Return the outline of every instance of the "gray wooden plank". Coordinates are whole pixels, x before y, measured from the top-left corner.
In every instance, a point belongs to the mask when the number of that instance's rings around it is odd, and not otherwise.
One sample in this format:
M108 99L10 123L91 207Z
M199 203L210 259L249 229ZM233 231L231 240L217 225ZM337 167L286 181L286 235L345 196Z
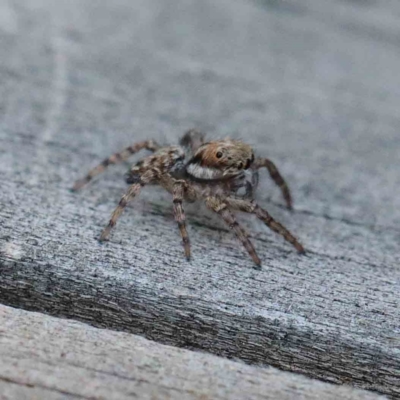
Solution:
M158 344L134 335L93 328L84 324L59 319L40 314L0 306L0 399L21 399L47 398L117 399L133 398L148 399L297 399L309 400L314 399L384 399L382 396L346 386L340 386L324 383L298 375L280 371L274 368L258 368L208 355Z
M66 394L56 393L50 390L43 388L38 388L34 386L25 386L18 381L15 383L9 380L1 381L0 379L0 395L3 400L33 400L31 399L40 400L38 399L61 400L71 398L75 398Z
M100 326L139 334L161 342L244 360L249 363L275 366L333 382L347 382L393 395L400 394L399 257L400 197L394 195L400 183L398 118L399 70L397 2L371 3L306 1L300 7L297 2L191 1L117 1L97 7L94 2L1 1L0 44L4 56L0 61L0 172L3 180L0 196L0 302L76 319ZM256 147L258 154L271 156L289 182L296 200L293 214L283 209L278 190L263 176L258 201L298 236L309 251L303 258L256 221L243 218L264 264L258 272L231 234L203 209L187 207L194 258L189 264L183 258L179 236L172 217L170 196L152 188L144 192L124 215L110 243L101 246L95 240L123 191L123 167L114 168L80 195L68 192L74 180L107 155L129 143L151 137L165 143L176 142L183 131L194 126L208 131L209 137L230 135L244 138Z

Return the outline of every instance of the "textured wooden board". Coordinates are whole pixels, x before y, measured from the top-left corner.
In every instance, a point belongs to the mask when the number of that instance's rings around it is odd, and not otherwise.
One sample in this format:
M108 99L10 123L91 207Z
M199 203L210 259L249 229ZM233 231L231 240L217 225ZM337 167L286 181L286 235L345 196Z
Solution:
M400 394L400 318L399 305L400 279L400 197L396 195L400 183L398 118L400 10L398 2L295 2L210 0L202 1L139 1L117 0L110 5L77 1L2 1L1 5L0 46L4 56L0 61L0 301L7 304L89 322L94 325L135 333L167 344L205 351L259 365L271 365L333 382L349 383L395 396ZM145 191L124 215L110 243L101 246L96 240L125 187L122 177L127 166L116 167L80 195L68 192L74 180L104 157L130 143L150 136L162 142L176 142L183 131L194 126L214 136L242 137L276 162L292 188L296 208L291 214L283 208L279 192L264 175L258 196L260 203L302 240L309 254L300 258L290 247L255 220L243 218L263 262L263 271L255 271L249 258L222 224L200 207L188 207L189 232L193 246L193 262L184 261L178 232L172 217L170 196L154 188Z
M318 382L298 375L280 371L274 368L258 368L208 355L158 344L134 335L98 329L79 323L0 306L0 399L61 399L65 398L100 399L120 399L129 398L152 399L287 399L321 399L368 400L385 398L375 394L347 387Z

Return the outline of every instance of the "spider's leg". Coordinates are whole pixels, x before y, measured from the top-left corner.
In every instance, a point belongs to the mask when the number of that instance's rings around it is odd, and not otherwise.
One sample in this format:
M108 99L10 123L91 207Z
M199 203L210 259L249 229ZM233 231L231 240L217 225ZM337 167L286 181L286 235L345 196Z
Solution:
M300 253L304 254L305 252L304 248L292 234L281 224L273 219L271 215L267 211L262 208L254 201L250 201L229 197L223 200L233 209L245 212L254 214L262 221L272 230L278 233L283 236L285 240L292 244L297 250Z
M264 158L257 158L253 164L252 168L256 170L263 167L267 168L272 179L280 188L287 205L287 209L292 209L292 199L290 191L285 181L275 165L271 160Z
M146 149L154 152L159 148L159 144L152 140L145 141L139 142L126 148L120 152L112 155L108 158L104 160L97 166L88 172L88 174L83 178L75 182L75 183L72 189L73 191L77 191L83 187L88 183L96 176L103 172L109 165L117 164L122 162L126 160L131 156L141 150Z
M159 177L158 182L160 186L161 186L170 193L173 194L175 183L180 182L185 185L184 186L184 193L183 195L185 200L192 203L198 199L198 196L196 192L190 183L191 182L176 179L169 173L164 173Z
M175 219L178 225L182 239L182 241L184 248L185 255L188 261L190 259L190 242L188 234L186 228L185 219L185 214L182 205L185 189L185 181L176 181L173 186L173 204Z
M226 203L215 197L206 197L206 203L209 208L221 216L221 217L229 227L231 229L232 229L247 251L257 266L261 267L261 261L258 256L254 248L245 231L237 221L234 214L230 211Z
M142 187L151 182L155 180L157 176L157 170L149 170L139 177L138 176L137 182L133 183L125 194L121 199L117 207L112 214L111 218L107 226L103 231L100 237L99 241L103 241L107 240L112 229L115 226L118 219L130 201L133 200L136 195L138 195Z

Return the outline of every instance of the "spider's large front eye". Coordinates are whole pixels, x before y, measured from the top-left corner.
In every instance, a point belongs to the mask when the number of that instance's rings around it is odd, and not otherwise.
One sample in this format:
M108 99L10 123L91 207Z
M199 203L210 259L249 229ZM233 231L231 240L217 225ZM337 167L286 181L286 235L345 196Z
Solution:
M237 167L240 171L243 167L243 164L244 163L240 162Z
M222 155L222 151L221 153L220 151L216 153L216 157L219 158L221 158L223 154Z

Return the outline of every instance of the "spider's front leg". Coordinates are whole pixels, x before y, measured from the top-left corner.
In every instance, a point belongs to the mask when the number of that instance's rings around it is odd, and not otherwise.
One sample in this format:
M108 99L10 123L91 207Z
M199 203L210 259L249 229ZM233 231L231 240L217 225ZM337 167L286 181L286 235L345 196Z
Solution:
M254 171L254 178L255 180L254 185L258 184L258 172L257 170L263 167L267 168L272 179L280 188L282 192L284 198L288 209L292 210L292 199L290 191L287 184L275 165L271 160L264 158L257 158L254 163L252 167Z
M232 208L241 211L254 214L262 221L272 230L278 233L283 236L285 240L292 244L297 250L299 253L303 254L305 253L305 249L291 233L290 231L286 229L283 225L273 219L268 212L259 206L255 201L251 201L228 197L223 200Z
M120 152L114 154L104 160L97 166L88 172L88 174L83 178L75 182L75 183L72 189L74 191L78 191L92 180L96 176L105 171L109 165L112 165L120 163L128 159L129 157L143 149L149 150L153 152L157 150L160 146L156 142L152 140L145 141L139 142L126 148Z
M158 171L154 169L150 169L143 173L143 174L136 177L136 181L131 185L125 195L121 199L116 209L115 209L107 226L103 231L101 235L99 240L100 242L108 240L109 235L113 227L115 226L118 219L130 201L134 199L139 193L142 187L151 182L157 179L158 175Z
M229 227L229 228L233 230L257 266L261 268L261 261L256 252L254 248L245 231L237 221L234 214L230 211L226 202L216 197L206 197L206 205L213 211L220 215L221 217Z

